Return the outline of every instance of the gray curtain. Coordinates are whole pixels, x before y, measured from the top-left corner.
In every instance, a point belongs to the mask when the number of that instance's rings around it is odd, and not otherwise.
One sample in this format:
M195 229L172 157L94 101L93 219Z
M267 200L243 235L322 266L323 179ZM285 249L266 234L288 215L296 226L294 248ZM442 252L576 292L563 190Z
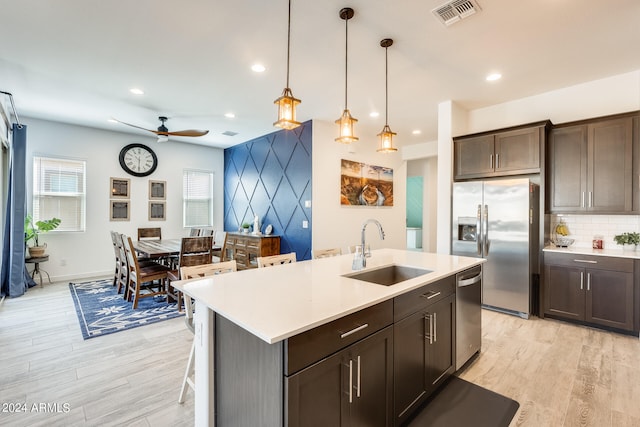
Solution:
M1 295L11 297L17 297L23 295L29 286L35 285L27 273L25 264L24 219L26 215L26 144L27 126L14 124L10 154L9 179L7 209L5 218L4 237L2 256L2 267L1 276L2 280Z

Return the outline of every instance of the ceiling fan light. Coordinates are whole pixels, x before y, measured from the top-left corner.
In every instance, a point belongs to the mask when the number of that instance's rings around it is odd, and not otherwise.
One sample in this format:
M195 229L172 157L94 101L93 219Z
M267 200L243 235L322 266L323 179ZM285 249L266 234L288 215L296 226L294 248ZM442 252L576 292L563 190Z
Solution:
M335 141L340 143L347 144L358 141L359 138L355 136L354 129L354 125L358 120L352 117L348 109L345 109L342 114L340 118L334 122L339 125L340 135L339 137L335 138Z
M275 126L284 129L289 130L294 129L302 124L296 120L296 106L302 102L300 100L293 97L291 89L287 87L283 91L282 96L276 99L273 103L278 105L278 120L272 124Z
M396 152L397 148L393 144L393 137L398 134L392 131L388 125L385 125L382 130L377 136L379 137L379 146L377 152L383 153L387 153Z

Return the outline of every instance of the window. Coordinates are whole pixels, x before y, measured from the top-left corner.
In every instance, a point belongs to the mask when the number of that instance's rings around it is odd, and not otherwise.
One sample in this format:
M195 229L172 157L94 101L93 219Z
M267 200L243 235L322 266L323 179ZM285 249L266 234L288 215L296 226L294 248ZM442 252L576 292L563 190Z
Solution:
M212 205L213 173L208 171L194 170L185 169L183 173L183 222L184 227L204 226L212 226L212 215L213 207Z
M62 220L58 230L63 231L85 231L86 161L61 158L34 156L33 165L33 215L34 221L56 217Z

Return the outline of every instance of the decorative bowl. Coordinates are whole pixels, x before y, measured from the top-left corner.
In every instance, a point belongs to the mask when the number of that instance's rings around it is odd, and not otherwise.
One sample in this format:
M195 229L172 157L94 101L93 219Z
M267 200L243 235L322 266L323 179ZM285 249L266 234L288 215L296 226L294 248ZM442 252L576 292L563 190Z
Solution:
M556 247L567 247L571 245L575 242L575 240L570 238L564 237L556 237L556 239L552 241Z

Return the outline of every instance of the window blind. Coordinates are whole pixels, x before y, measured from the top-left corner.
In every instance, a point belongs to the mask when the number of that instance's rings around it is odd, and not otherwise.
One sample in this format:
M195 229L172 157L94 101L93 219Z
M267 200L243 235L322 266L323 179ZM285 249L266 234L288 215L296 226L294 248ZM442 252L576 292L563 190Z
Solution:
M50 157L34 156L33 161L33 214L34 221L50 219L54 217L61 219L61 223L57 230L62 231L85 231L86 173L86 161Z
M208 171L195 170L185 169L183 173L183 223L184 227L191 227L212 226L212 221L213 173Z

